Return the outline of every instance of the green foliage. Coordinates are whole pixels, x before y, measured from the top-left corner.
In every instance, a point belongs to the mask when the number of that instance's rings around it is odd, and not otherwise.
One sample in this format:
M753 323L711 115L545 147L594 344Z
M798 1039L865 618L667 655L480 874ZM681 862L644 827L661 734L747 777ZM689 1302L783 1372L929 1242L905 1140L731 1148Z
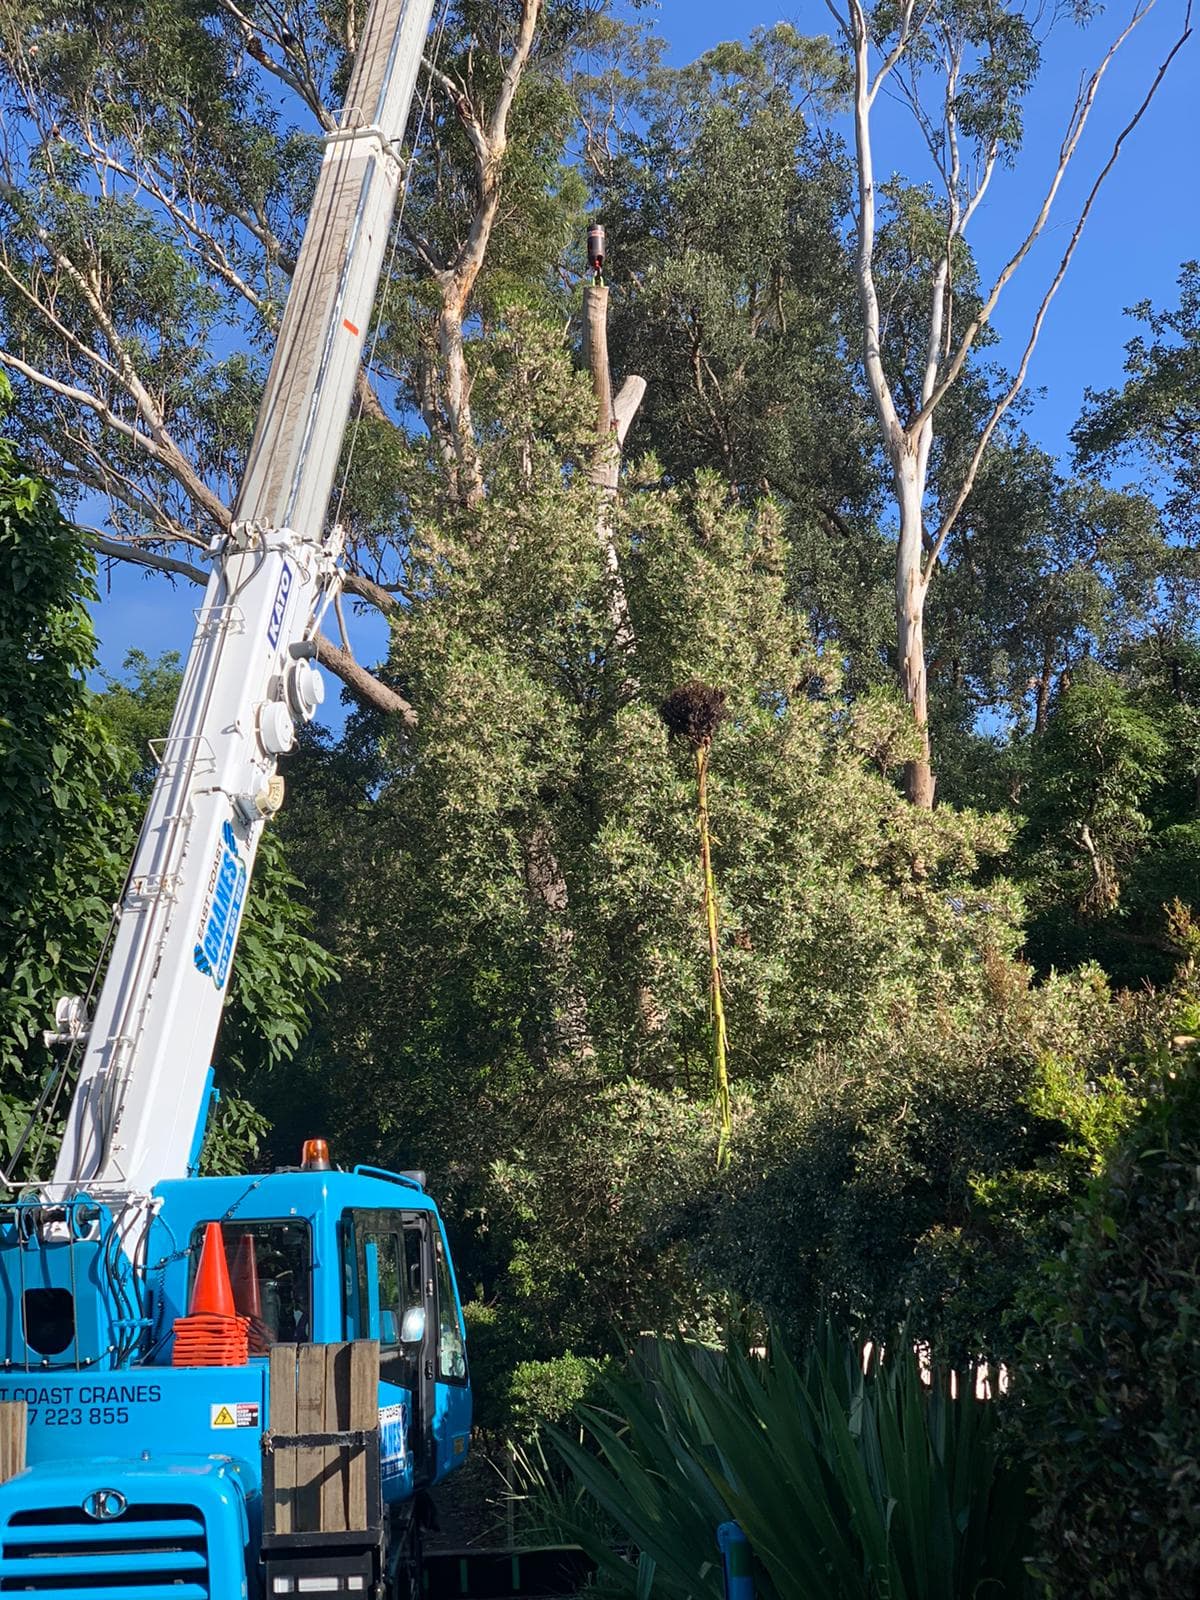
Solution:
M202 1175L223 1175L256 1170L269 1128L266 1118L244 1097L228 1092L221 1094L210 1112L201 1154L200 1171Z
M1099 676L1070 685L1035 756L1034 780L1037 787L1037 807L1030 828L1050 832L1041 818L1051 815L1056 836L1046 839L1045 848L1066 857L1054 899L1074 903L1081 913L1101 915L1113 909L1120 895L1120 878L1151 825L1143 807L1147 796L1161 778L1167 742L1150 717L1136 707L1112 680Z
M4 931L0 949L0 1094L4 1110L0 1134L11 1149L50 1060L39 1040L60 994L88 989L133 846L152 775L147 742L165 735L178 683L177 657L151 662L135 651L126 663L132 678L111 681L99 696L88 690L85 675L95 668L95 638L87 604L94 596L92 559L79 532L60 515L47 484L22 472L11 446L0 443L0 669L6 697L0 716L0 925ZM249 1079L292 1055L309 1024L318 995L334 972L328 956L311 937L312 917L297 896L298 881L287 869L279 842L268 834L247 904L230 1000L218 1052L222 1076ZM266 1126L262 1115L242 1097L228 1092L220 1105L205 1160L235 1169L255 1160Z
M181 655L173 650L152 661L142 650L135 648L128 651L122 664L123 677L102 673L104 688L97 698L97 708L114 742L124 747L135 762L130 778L135 793L144 799L148 797L157 771L151 742L165 738L179 690L181 675Z
M783 525L772 503L747 510L713 474L666 488L650 464L614 523L637 651L615 652L592 494L575 468L588 444L586 395L550 329L514 317L476 381L477 412L505 419L484 457L490 493L479 506L422 523L413 539L414 596L396 625L390 670L422 709L418 728L397 737L371 716L352 717L343 744L310 742L295 764L281 827L343 976L316 1033L262 1103L289 1149L300 1105L347 1148L394 1165L427 1165L455 1224L460 1262L524 1360L611 1351L627 1331L680 1324L701 1332L719 1321L723 1286L739 1285L744 1248L703 1250L696 1239L712 1190L715 1149L708 1114L707 950L695 863L694 777L688 751L673 750L656 710L668 691L694 677L725 690L729 715L713 748L709 784L736 1119L731 1162L739 1183L753 1181L755 1100L777 1097L817 1059L869 1064L911 1015L925 1018L923 1039L947 1025L939 1062L988 1039L996 970L1006 973L1019 937L1017 897L1000 881L981 892L972 879L1011 837L1004 818L950 810L915 815L890 781L904 750L903 713L884 695L849 709L837 660L816 648L788 596ZM780 1143L813 1113L824 1083L814 1076L812 1097L779 1118ZM953 1107L967 1100L972 1080L960 1065ZM944 1216L930 1201L923 1227Z
M1138 1114L1074 1216L1065 1244L1045 1265L1031 1292L1036 1322L1021 1351L1015 1435L1031 1466L1037 1538L1036 1570L1052 1600L1106 1600L1141 1595L1183 1600L1200 1585L1200 1362L1195 1332L1200 1310L1196 1244L1200 1197L1200 1067L1193 1044L1181 1057L1161 1050L1147 1060L1144 1099ZM1191 1033L1200 1023L1194 1002L1177 1021Z
M1148 325L1151 339L1139 334L1126 347L1126 382L1121 389L1087 393L1084 411L1072 435L1078 451L1084 461L1149 469L1173 531L1194 545L1200 496L1200 474L1193 445L1200 423L1200 263L1191 260L1181 267L1179 307L1171 310L1155 310L1146 300L1131 308L1129 314Z
M907 1317L913 1332L960 1361L1009 1357L1019 1330L1010 1313L1023 1278L1056 1239L1057 1219L1088 1182L1136 1103L1137 1086L1122 1060L1154 1015L1154 1004L1111 995L1097 970L1033 986L1028 970L985 950L979 971L980 992L893 1014L888 1028L831 1052L817 1052L744 1110L731 1179L690 1215L688 1233L698 1264L801 1335L829 1302L849 1321L869 1328L882 1319Z
M751 45L723 44L680 71L654 70L630 92L638 115L623 126L595 187L608 232L613 284L612 342L615 362L648 378L644 422L667 469L678 478L710 465L749 496L767 489L799 503L809 515L864 499L866 443L842 348L850 334L842 314L853 296L837 226L849 173L810 121L810 111L844 92L838 60L825 39L803 37L785 23L755 31Z
M322 945L312 937L313 919L277 834L269 827L262 835L239 934L237 954L215 1053L220 1090L202 1152L205 1172L251 1169L260 1158L269 1123L248 1097L258 1080L291 1059L307 1032L326 986L335 978L336 969ZM126 657L124 678L109 677L92 703L110 739L123 751L122 785L117 795L136 822L148 797L155 773L150 744L166 736L179 686L179 656L171 652L153 661L136 649Z
M927 1386L909 1335L901 1328L864 1366L862 1346L825 1325L818 1339L796 1358L773 1336L767 1360L732 1349L722 1357L681 1344L660 1343L653 1374L606 1377L604 1406L582 1406L586 1445L556 1431L554 1441L578 1483L618 1530L619 1546L597 1534L593 1520L566 1523L597 1562L605 1592L623 1595L659 1594L672 1600L719 1599L724 1590L714 1531L722 1521L736 1520L748 1537L754 1558L756 1592L768 1600L906 1600L975 1596L991 1589L1014 1598L1024 1592L1023 1558L1027 1539L1023 1474L1004 1463L998 1445L994 1403L977 1399L969 1381L953 1397L947 1372L936 1367Z
M568 1351L564 1355L545 1361L521 1361L512 1369L508 1384L508 1400L512 1431L519 1437L531 1437L545 1426L562 1424L579 1404L591 1398L606 1367L606 1363L593 1357L579 1357Z
M48 484L25 471L10 444L0 441L0 812L0 1090L6 1106L4 1134L10 1145L22 1113L49 1061L40 1044L40 1031L50 1025L57 995L83 989L109 923L111 905L132 839L129 812L113 797L127 772L124 755L110 738L90 702L85 676L95 664L95 638L87 604L94 597L93 562L78 531L61 516ZM8 394L0 379L0 402Z
M286 852L278 836L269 829L262 836L238 942L237 960L218 1046L218 1058L223 1070L250 1076L271 1071L294 1054L308 1030L324 989L336 977L336 965L313 935L313 914L301 898L301 882L289 869Z
M1088 671L1061 694L1046 734L1029 748L1026 774L1029 789L1028 818L1018 846L1031 916L1028 949L1038 965L1098 959L1117 980L1134 985L1145 978L1167 983L1182 952L1170 933L1168 907L1176 900L1193 907L1200 903L1200 862L1195 833L1197 785L1192 732L1200 683L1194 664L1194 647L1185 641L1159 641L1155 648L1127 652L1119 672Z

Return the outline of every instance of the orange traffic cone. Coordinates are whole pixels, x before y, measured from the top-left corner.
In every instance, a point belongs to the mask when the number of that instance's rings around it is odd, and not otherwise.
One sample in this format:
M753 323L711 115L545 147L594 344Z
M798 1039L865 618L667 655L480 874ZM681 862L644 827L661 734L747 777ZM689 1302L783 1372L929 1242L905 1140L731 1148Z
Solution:
M252 1234L246 1233L240 1239L232 1270L231 1277L234 1300L238 1314L249 1320L249 1346L251 1353L262 1355L269 1352L271 1341L270 1333L263 1318L260 1287L257 1266L255 1241Z
M240 1240L230 1276L234 1303L237 1313L244 1316L261 1318L262 1310L254 1237L247 1232Z
M222 1230L219 1223L214 1222L207 1225L199 1265L189 1308L189 1317L205 1314L233 1318L236 1314L236 1307L225 1252Z
M172 1360L174 1366L223 1366L244 1365L248 1360L249 1318L237 1315L220 1224L211 1223L207 1226L188 1316L175 1320Z

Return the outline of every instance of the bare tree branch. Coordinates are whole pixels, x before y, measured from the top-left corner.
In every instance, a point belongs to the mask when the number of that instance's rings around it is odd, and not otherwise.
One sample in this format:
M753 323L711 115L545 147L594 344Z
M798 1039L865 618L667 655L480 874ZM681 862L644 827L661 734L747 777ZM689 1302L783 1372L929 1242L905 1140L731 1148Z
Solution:
M997 276L981 307L964 331L953 356L918 414L909 423L908 432L913 437L959 376L979 334L988 322L1003 291L1046 226L1053 204L1088 120L1103 77L1120 48L1153 7L1157 0L1147 0L1136 7L1130 21L1109 47L1101 63L1091 75L1075 104L1054 173L1035 219L1013 254ZM1162 73L1190 34L1190 1L1185 30L1156 78L1150 94L1134 120L1135 125L1161 81Z
M1183 29L1160 66L1145 96L1133 116L1117 136L1107 162L1098 174L1080 211L1056 272L1036 311L1018 368L1010 384L994 407L975 445L961 485L935 536L927 565L926 583L972 490L984 454L996 428L1024 386L1030 362L1051 303L1063 281L1097 197L1119 156L1124 142L1137 126L1150 105L1172 61L1190 37L1191 0L1188 1Z
M87 542L98 554L108 558L151 568L182 577L203 587L208 582L208 574L189 563L131 542L111 538L97 529L85 527L81 530L85 535Z
M318 660L332 672L364 702L390 715L396 715L407 727L416 728L418 721L417 711L403 696L359 665L348 652L321 634L317 638Z

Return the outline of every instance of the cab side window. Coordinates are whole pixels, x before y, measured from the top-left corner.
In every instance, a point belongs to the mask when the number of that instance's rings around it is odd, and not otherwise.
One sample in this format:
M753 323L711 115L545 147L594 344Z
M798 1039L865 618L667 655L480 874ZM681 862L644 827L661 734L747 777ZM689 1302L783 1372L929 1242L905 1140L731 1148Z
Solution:
M375 1267L375 1303L370 1320L378 1332L378 1337L383 1347L399 1344L406 1299L400 1237L394 1232L367 1231L364 1239L365 1251L374 1251ZM364 1298L370 1291L366 1282L360 1287Z
M347 1210L340 1225L344 1294L344 1321L347 1337L360 1339L373 1338L380 1342L381 1374L385 1381L412 1388L420 1350L424 1316L421 1265L422 1236L412 1225L411 1218L394 1210Z

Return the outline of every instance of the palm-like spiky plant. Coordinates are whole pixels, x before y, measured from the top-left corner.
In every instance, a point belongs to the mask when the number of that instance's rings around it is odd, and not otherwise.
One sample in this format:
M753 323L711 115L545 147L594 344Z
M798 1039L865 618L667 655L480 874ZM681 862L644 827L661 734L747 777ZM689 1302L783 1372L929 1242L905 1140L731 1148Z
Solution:
M864 1361L861 1342L826 1325L807 1349L794 1359L773 1335L769 1359L732 1349L724 1357L680 1343L660 1343L656 1372L608 1377L603 1384L605 1405L580 1407L587 1443L556 1432L554 1440L586 1505L562 1491L558 1534L574 1537L597 1562L602 1592L617 1596L661 1596L663 1600L721 1600L724 1584L714 1535L722 1521L737 1520L750 1542L758 1600L1021 1600L1030 1591L1024 1560L1029 1543L1024 1470L1006 1463L997 1438L997 1403L977 1398L971 1382L952 1383L946 1370L925 1371L910 1339L898 1330L883 1359ZM595 1513L609 1517L607 1536Z

